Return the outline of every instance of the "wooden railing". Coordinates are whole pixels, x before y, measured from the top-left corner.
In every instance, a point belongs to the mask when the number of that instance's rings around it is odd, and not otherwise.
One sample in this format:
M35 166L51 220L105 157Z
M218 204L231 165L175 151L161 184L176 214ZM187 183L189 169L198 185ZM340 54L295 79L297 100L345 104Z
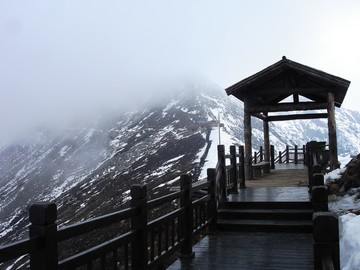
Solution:
M301 147L296 146L298 145L292 146L287 145L284 151L279 151L277 156L275 158L275 153L273 144L270 147L270 151L269 155L270 159L269 161L272 165L271 168L274 169L274 165L272 164L281 163L292 163L296 164L301 163L305 163L305 159L306 149L305 145ZM252 163L255 164L264 161L265 157L264 156L264 151L262 146L261 145L259 151L254 151L252 159Z
M285 150L283 151L279 151L278 156L275 158L274 163L292 163L296 164L301 163L305 163L305 155L306 151L305 146L299 147L296 145L292 147L291 147L288 145L287 145Z
M216 183L219 183L219 194L218 192L219 199L225 199L228 193L238 193L238 188L245 188L245 180L244 159L244 146L238 146L238 153L236 150L236 146L230 146L230 154L226 155L225 152L225 147L222 145L218 145L218 161L216 167Z
M338 219L337 215L328 211L328 192L324 182L324 173L328 160L328 156L325 143L313 141L306 144L306 163L308 167L309 185L309 191L311 194L311 198L313 205L314 212L313 217L314 251L314 269L332 270L330 269L340 270L339 240L339 236Z
M245 187L243 162L244 158L243 146L239 146L239 153L236 153L236 146L230 146L230 154L226 156L224 146L218 145L218 161L215 169L207 169L207 180L193 184L191 176L184 175L180 177L180 189L169 194L153 200L147 201L147 187L143 185L135 185L131 187L131 196L130 207L122 210L72 225L59 228L56 223L57 219L57 206L52 203L42 203L32 205L29 210L29 239L0 247L0 264L18 259L25 255L29 256L29 266L31 270L102 269L146 269L163 268L178 252L182 256L194 256L192 249L194 237L202 232L216 230L217 207L220 200L226 197L229 192L237 192L239 177L241 177L240 187ZM93 246L81 248L84 244L80 243L86 239L86 234L97 232L97 239L102 232L110 232L114 234L110 240L100 242ZM65 256L63 250L59 251L58 246L68 241L80 248ZM127 228L124 224L128 224Z

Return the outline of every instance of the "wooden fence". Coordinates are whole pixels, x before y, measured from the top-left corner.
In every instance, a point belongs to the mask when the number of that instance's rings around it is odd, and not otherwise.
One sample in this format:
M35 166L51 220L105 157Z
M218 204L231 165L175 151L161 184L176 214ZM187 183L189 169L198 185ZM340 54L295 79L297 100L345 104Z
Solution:
M180 180L180 189L169 194L153 200L147 201L147 187L143 185L135 185L131 187L131 196L130 207L125 209L72 225L59 228L56 223L57 217L57 206L52 203L41 203L32 205L29 210L29 238L9 245L0 247L0 264L20 258L25 255L29 256L31 270L102 269L151 269L162 268L178 254L182 256L194 256L192 249L194 237L207 230L212 231L216 229L217 207L220 200L230 192L237 192L239 179L241 177L240 187L245 187L243 161L244 149L241 145L237 154L235 145L230 147L230 154L226 156L224 146L218 145L218 161L215 169L207 169L207 180L193 183L190 175L181 175ZM130 229L124 232L120 232L116 237L61 259L59 255L58 245L65 241L79 238L87 233L111 226L119 227L124 222L130 223ZM156 218L151 219L153 211L162 208L167 211Z
M287 145L284 151L279 151L277 156L275 158L275 153L273 144L270 147L270 161L272 169L274 169L274 165L272 164L281 163L295 163L293 164L304 163L305 165L306 159L305 160L306 153L306 149L305 145L301 147L297 146L298 145L292 146ZM255 164L264 161L264 151L262 146L261 145L259 151L255 151L252 158L252 163Z

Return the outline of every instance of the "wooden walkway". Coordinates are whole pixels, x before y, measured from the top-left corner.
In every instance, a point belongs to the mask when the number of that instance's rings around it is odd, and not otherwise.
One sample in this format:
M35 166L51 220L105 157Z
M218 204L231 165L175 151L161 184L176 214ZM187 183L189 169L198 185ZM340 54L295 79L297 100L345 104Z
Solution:
M194 246L195 257L193 259L185 258L178 259L167 269L171 270L180 269L184 270L201 269L278 269L300 269L298 270L314 269L313 256L313 235L309 233L263 232L240 232L218 231L219 232L209 234ZM247 188L239 191L239 194L233 194L228 196L227 202L309 202L310 199L307 187L298 185L296 181L288 186L281 181L272 181L271 179L277 175L283 175L285 180L291 175L300 174L300 181L304 181L308 178L305 169L301 168L295 172L293 167L289 169L285 167L284 170L278 170L272 171L270 175L255 180L247 181ZM275 183L282 183L274 187L270 187L267 181ZM259 184L260 181L266 185L253 185L250 183L255 183Z

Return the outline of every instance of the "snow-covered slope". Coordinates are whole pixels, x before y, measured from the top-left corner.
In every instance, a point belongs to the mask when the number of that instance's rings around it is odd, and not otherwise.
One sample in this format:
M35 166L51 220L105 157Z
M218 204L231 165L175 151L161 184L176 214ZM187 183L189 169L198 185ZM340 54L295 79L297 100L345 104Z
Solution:
M131 112L114 114L111 118L107 117L97 119L93 123L61 130L46 130L38 131L35 136L0 149L0 245L26 236L27 210L29 205L38 201L54 201L58 204L59 225L72 223L112 211L121 207L129 200L129 188L136 183L146 183L151 196L165 194L171 185L175 185L181 174L190 173L194 175L194 181L204 176L207 168L216 166L216 147L219 141L226 146L243 143L243 104L232 97L226 96L224 90L207 81L201 80L174 87L172 93L157 102L145 104ZM322 120L305 120L297 121L270 123L271 143L275 145L276 151L283 150L287 144L294 145L301 145L311 140L327 140L327 122ZM360 153L360 145L356 135L360 133L360 113L342 109L337 111L339 154L344 155ZM255 150L263 143L262 134L262 121L253 118L253 146ZM218 127L219 116L221 125Z

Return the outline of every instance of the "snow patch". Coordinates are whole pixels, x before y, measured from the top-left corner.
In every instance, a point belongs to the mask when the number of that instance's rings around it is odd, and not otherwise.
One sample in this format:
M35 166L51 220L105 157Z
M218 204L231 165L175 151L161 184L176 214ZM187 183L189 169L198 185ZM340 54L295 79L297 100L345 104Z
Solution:
M58 153L59 153L60 157L61 157L65 156L68 151L73 147L71 146L65 145L67 146L63 146Z

